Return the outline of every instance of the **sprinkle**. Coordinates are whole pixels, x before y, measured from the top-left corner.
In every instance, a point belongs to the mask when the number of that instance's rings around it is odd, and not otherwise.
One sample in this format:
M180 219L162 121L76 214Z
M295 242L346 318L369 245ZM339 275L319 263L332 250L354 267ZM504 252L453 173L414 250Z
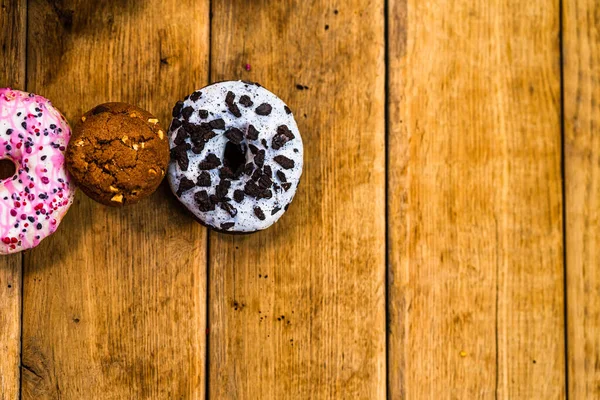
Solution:
M250 70L251 72L251 65L247 63L245 66L245 70L249 72Z
M17 215L17 214L16 210L12 209L10 212L11 216L13 216L13 217Z

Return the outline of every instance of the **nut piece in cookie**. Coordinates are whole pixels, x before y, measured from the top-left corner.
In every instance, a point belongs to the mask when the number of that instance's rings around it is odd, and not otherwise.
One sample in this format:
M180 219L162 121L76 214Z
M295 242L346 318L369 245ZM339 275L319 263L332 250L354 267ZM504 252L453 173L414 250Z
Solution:
M141 108L125 103L105 103L96 107L84 114L74 129L66 154L67 167L77 185L92 199L103 204L117 207L136 203L154 192L164 178L169 160L169 145L157 118Z

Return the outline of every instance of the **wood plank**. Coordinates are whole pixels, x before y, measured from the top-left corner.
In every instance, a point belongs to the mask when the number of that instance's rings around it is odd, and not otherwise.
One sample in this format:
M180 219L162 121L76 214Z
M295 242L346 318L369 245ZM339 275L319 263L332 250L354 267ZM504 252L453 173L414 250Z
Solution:
M19 395L20 379L21 313L21 304L22 254L0 256L0 400L17 399ZM0 87L10 87L21 90L25 90L25 48L27 4L25 0L0 0Z
M567 0L563 3L563 43L565 138L565 169L567 276L569 397L573 399L585 399L600 398L600 184L600 4L593 0L572 1Z
M24 269L23 368L23 398L98 398L115 399L170 398L204 398L204 371L206 308L206 232L181 210L164 184L155 195L136 206L122 209L107 208L93 202L80 193L57 233L27 256ZM208 74L209 1L177 0L153 0L142 2L92 2L77 0L54 2L33 0L29 2L29 47L28 82L31 89L47 96L74 122L88 108L105 101L128 101L154 111L166 127L174 101L206 83Z
M557 0L507 1L390 0L389 21L389 245L389 385L391 398L563 398L565 394L561 168L559 10Z
M337 4L324 0L293 0L285 2L232 0L213 2L212 58L211 67L213 81L241 78L257 81L282 97L294 111L305 145L305 170L297 197L285 216L270 230L248 236L229 236L210 233L209 393L213 399L259 399L319 398L380 399L385 398L385 344L384 267L385 263L384 92L384 60L383 1L349 0ZM243 70L246 63L251 65L251 72ZM303 90L296 89L296 85L308 86Z

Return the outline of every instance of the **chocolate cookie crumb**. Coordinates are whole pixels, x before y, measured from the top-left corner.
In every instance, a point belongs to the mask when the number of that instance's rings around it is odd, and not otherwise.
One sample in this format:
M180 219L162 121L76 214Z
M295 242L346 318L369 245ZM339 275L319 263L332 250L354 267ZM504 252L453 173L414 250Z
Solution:
M199 169L202 170L211 170L220 166L221 162L219 158L214 154L213 153L209 153L205 159L205 160L199 163Z
M264 213L262 209L260 207L256 206L255 208L254 206L254 213L258 219L263 220L266 218Z
M258 106L255 110L256 114L263 116L267 116L271 113L272 109L272 107L270 104L266 103L262 103L262 104Z
M202 171L198 177L197 180L197 186L204 187L210 187L211 185L211 177L209 173L205 171Z
M248 140L257 140L258 138L259 132L253 125L249 125L248 127L247 134L246 136Z
M282 155L277 155L272 159L280 165L285 169L289 169L294 168L295 164L294 161Z
M181 196L183 192L184 192L195 187L195 183L191 180L185 177L183 177L181 181L177 192L177 196Z
M250 107L254 104L253 103L249 96L245 95L242 95L240 98L239 103L246 107Z

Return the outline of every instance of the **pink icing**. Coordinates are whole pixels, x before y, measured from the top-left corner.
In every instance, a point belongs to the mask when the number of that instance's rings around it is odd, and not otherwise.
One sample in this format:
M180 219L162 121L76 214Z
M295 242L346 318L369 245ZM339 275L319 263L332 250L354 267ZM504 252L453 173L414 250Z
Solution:
M41 240L54 233L73 201L75 190L65 166L64 155L71 133L68 123L59 111L54 108L48 100L41 96L5 88L0 90L0 159L10 159L16 164L17 170L14 176L0 181L0 254L14 253L37 246Z

